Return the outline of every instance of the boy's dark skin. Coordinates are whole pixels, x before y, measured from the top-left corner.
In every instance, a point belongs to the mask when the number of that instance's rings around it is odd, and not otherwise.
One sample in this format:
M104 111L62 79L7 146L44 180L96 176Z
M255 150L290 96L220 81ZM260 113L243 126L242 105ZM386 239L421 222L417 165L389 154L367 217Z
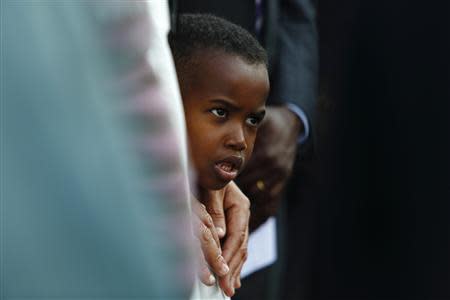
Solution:
M269 82L266 65L259 63L250 64L236 54L230 54L220 50L210 49L203 49L201 53L194 53L191 59L195 62L195 67L186 72L178 73L186 120L192 161L198 176L197 184L198 196L200 200L213 198L215 193L219 195L226 192L226 187L241 171L251 155L256 137L257 130L265 114L265 103L269 90ZM239 275L247 254L245 247L240 249L241 253L231 253L229 245L225 243L223 250L223 258L228 264L231 272L219 278L220 286L228 296L233 296L235 287L240 287ZM248 231L243 238L248 239ZM222 259L219 252L219 260Z

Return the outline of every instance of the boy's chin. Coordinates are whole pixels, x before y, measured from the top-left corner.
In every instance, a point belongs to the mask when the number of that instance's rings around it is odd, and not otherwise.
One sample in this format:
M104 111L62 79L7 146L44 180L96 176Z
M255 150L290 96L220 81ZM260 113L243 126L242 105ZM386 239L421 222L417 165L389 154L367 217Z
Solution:
M203 189L210 190L220 190L224 188L230 181L220 181L222 182L216 181L210 181L208 182L199 182L199 186Z

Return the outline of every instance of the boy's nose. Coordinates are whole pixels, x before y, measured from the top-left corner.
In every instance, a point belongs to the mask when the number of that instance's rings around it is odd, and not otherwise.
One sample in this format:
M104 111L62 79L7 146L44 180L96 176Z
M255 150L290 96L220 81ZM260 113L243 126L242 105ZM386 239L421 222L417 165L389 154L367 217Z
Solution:
M237 125L234 130L230 133L226 140L225 145L227 147L232 149L236 151L241 151L246 150L247 146L245 138L244 130L241 126L237 127Z

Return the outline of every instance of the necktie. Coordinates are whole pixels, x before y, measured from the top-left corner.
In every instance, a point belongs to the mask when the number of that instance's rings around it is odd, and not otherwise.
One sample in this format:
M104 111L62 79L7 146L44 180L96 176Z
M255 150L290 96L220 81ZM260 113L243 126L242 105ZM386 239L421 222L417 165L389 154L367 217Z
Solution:
M263 0L255 0L255 31L258 37L260 37L263 23L263 18L264 20L263 14L263 10L262 3L263 5Z

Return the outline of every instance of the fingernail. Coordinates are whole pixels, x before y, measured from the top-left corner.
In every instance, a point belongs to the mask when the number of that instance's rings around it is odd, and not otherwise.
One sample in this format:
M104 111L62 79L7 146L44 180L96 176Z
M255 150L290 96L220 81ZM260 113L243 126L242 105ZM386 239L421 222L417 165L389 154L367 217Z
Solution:
M229 272L229 268L223 256L221 255L219 255L217 259L220 264L221 264L220 269L220 274L221 276L225 275Z
M230 290L226 290L228 291L224 293L229 297L235 296L234 295L235 291L234 288L230 288ZM231 293L228 293L229 292Z
M210 284L214 284L216 281L215 277L212 275L211 276L210 274L209 279Z
M224 230L220 227L216 227L217 234L221 237L223 237L225 233Z
M226 262L223 256L221 255L220 254L217 258L218 261L223 264L226 264Z
M229 271L229 266L228 268L227 264L223 263L221 267L222 274L224 275L228 273Z

